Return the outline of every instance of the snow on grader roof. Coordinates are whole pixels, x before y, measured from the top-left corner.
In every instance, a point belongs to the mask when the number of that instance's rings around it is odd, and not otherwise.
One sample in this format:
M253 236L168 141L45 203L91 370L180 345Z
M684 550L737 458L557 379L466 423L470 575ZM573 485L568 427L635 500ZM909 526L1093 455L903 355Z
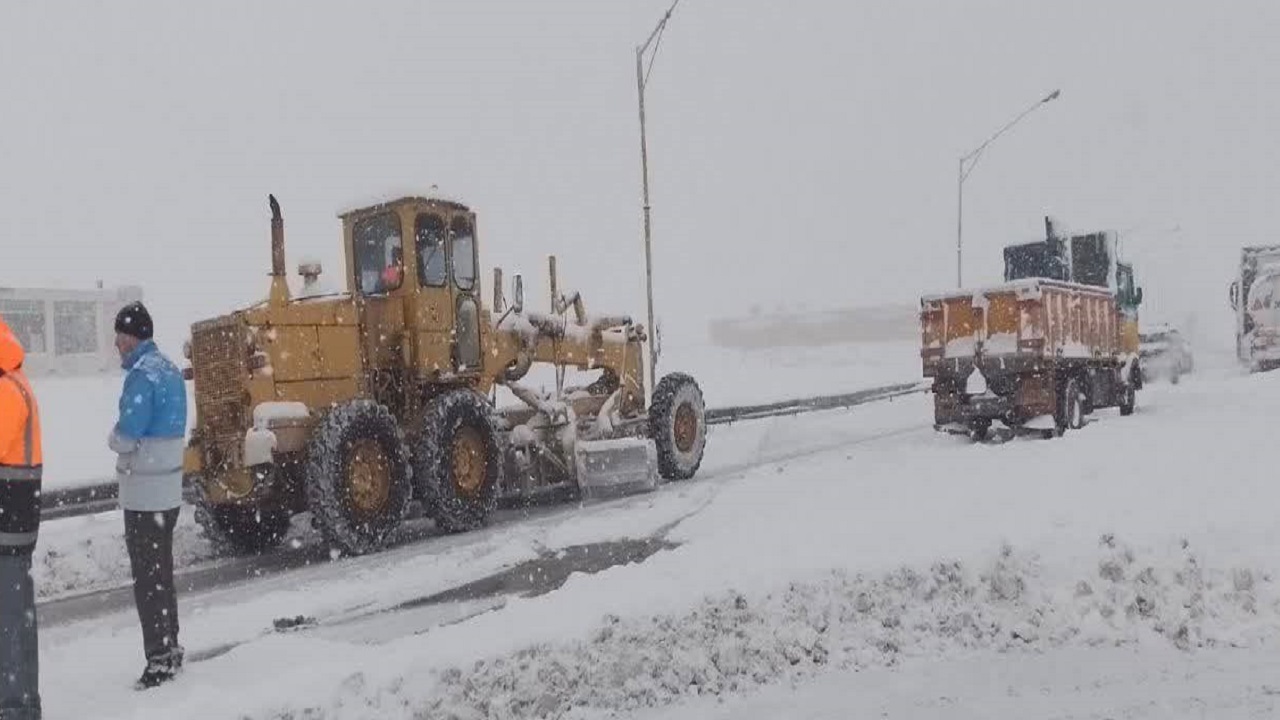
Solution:
M387 207L409 202L432 203L462 210L470 210L469 206L459 199L439 192L435 185L425 193L420 193L411 191L397 192L390 192L366 198L363 202L339 211L337 217L344 220L355 215L383 209Z

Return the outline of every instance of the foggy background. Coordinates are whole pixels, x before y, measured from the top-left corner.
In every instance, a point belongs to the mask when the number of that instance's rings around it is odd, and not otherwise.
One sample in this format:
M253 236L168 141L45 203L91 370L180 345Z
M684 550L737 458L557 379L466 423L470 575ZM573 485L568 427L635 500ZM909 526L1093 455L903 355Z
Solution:
M912 302L921 294L954 286L957 160L1024 108L1056 88L1063 93L993 145L965 185L966 286L998 281L1002 245L1041 238L1046 212L1076 230L1116 229L1146 291L1143 321L1193 322L1198 341L1229 348L1234 340L1227 293L1242 245L1272 242L1280 140L1280 7L1268 2L792 2L683 0L665 36L648 91L657 304L667 343L701 341L708 318L764 311ZM0 285L71 287L140 284L171 353L191 322L266 297L269 264L267 192L283 202L290 275L302 258L320 258L329 282L343 282L338 212L382 195L438 189L472 204L478 215L486 299L493 264L525 275L530 307L546 308L545 255L559 255L563 287L582 290L590 311L629 312L643 322L644 296L634 51L669 4L666 0L471 0L341 3L189 1L0 4Z

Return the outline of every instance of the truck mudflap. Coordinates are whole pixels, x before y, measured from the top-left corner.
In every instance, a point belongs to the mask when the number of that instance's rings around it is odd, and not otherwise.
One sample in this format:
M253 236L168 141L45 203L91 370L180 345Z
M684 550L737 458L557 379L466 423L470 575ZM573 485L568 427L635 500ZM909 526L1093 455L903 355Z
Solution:
M1130 354L1122 357L1121 373L1120 380L1123 385L1127 386L1131 384L1140 389L1143 383L1142 362L1140 355L1136 354Z
M983 395L965 396L957 393L947 397L935 396L935 427L941 431L945 426L956 425L967 428L978 422L1000 421L1009 424L1016 424L1016 408L1013 398L988 393Z

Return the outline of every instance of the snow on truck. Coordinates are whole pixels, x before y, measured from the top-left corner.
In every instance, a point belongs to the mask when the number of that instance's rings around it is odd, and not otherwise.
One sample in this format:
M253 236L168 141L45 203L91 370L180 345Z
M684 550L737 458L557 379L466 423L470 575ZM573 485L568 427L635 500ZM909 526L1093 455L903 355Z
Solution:
M1138 360L1137 311L1143 292L1135 286L1132 266L1117 261L1115 234L1106 232L1058 238L1050 218L1046 218L1046 240L1005 248L1005 283L994 287L926 296L921 299L922 359L924 376L932 379L936 428L984 439L995 421L1013 430L1037 430L1050 437L1083 426L1084 416L1099 408L1118 407L1122 415L1132 414L1142 380Z
M1230 303L1236 314L1236 339L1238 359L1253 371L1265 371L1280 368L1280 245L1246 247L1242 249L1239 275L1230 287Z
M229 551L260 552L281 541L294 514L306 511L331 546L355 555L382 548L402 521L413 498L445 532L465 531L483 524L498 502L554 491L605 495L653 488L659 478L686 479L698 471L707 437L703 397L694 379L678 372L663 377L649 396L644 383L645 328L623 315L588 315L579 293L559 294L554 257L550 258L551 312L524 312L522 279L516 274L510 307L503 296L501 269L494 269L493 307L482 307L475 214L462 203L437 197L404 197L342 214L347 292L291 298L285 274L283 221L277 201L271 196L272 277L269 298L262 304L194 324L184 353L191 363L183 374L194 381L196 421L185 456L184 471L197 496L196 517L213 543ZM541 393L519 382L537 362L557 368L555 392ZM563 384L568 367L592 372L594 381L576 389ZM500 386L524 404L498 409L494 398ZM314 282L320 267L308 262L301 272Z

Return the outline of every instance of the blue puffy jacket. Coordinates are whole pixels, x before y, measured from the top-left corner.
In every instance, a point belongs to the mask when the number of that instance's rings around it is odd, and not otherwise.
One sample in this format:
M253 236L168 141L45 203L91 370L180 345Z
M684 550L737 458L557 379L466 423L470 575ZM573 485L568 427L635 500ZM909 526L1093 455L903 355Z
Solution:
M180 506L183 450L187 418L187 397L185 383L178 368L161 353L153 341L147 339L124 359L123 366L127 372L119 405L119 418L109 438L110 448L118 453L117 476L120 486L120 506L126 510L145 511L162 511Z

